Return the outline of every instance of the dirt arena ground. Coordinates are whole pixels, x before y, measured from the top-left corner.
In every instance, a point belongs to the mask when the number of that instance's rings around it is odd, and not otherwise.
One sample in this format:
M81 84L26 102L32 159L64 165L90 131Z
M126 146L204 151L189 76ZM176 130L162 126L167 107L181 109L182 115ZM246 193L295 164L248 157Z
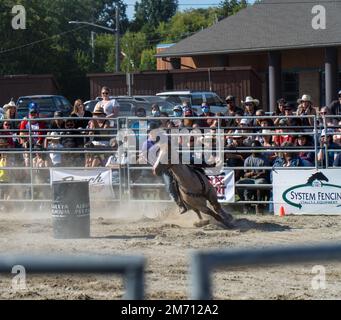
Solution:
M213 224L199 229L191 226L196 219L195 214L190 213L180 216L175 214L159 215L156 208L154 212L141 206L128 209L121 208L119 213L106 214L98 210L92 214L91 229L91 238L83 240L57 240L53 238L50 212L46 208L42 212L0 213L0 254L21 253L25 254L112 255L120 254L125 255L142 254L147 258L146 275L146 299L185 299L189 297L189 253L195 249L250 247L260 248L273 245L309 244L341 240L341 218L337 216L289 216L283 217L246 215L236 215L236 228L232 230L225 230ZM222 270L214 273L213 279L214 287L213 291L215 299L339 299L341 295L341 263L324 264L326 271L326 289L313 290L311 282L315 274L311 273L314 264L309 263L300 265L278 266L269 268ZM14 290L11 285L12 277L0 275L0 299L120 299L124 292L123 281L119 276L105 275L33 275L27 274L27 290Z

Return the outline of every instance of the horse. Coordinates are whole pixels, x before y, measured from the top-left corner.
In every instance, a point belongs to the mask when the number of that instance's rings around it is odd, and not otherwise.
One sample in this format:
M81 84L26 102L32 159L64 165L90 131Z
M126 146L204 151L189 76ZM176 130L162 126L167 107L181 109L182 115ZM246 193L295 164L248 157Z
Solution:
M233 219L232 215L225 212L218 201L216 190L209 181L206 175L202 172L188 165L182 164L172 164L168 163L166 164L162 163L163 150L161 149L158 159L153 167L154 173L158 175L164 170L169 170L177 183L181 199L188 209L192 209L197 215L200 221L193 224L197 227L201 227L210 223L209 220L204 220L201 213L207 214L228 228L233 228ZM207 206L207 201L211 204L212 209Z

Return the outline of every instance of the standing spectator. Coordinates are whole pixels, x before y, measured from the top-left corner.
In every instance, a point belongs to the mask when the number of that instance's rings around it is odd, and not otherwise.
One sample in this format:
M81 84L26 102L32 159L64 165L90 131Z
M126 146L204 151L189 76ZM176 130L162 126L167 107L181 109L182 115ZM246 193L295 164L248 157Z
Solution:
M176 105L178 106L174 106L173 111L173 117L177 118L171 121L171 126L174 127L179 128L183 126L183 120L181 119L183 115L183 110L181 105Z
M71 114L71 117L82 118L90 118L92 117L92 113L90 111L86 110L82 100L81 99L77 99L74 104L74 106L73 110ZM84 129L87 127L89 120L90 119L79 119L75 120L75 127L78 128Z
M44 144L45 136L44 138L45 132L43 131L45 128L45 123L41 121L35 120L35 119L39 118L39 106L35 102L31 102L28 106L29 112L29 120L25 119L21 122L19 127L20 133L20 140L22 147L27 149L30 148L30 145L34 146L37 145L43 146ZM26 167L30 166L29 159L29 154L25 153L23 154L25 165Z
M333 101L328 107L331 115L341 116L341 89L338 93L338 100Z
M102 100L96 104L95 109L100 107L103 108L106 117L110 118L114 118L118 117L119 113L119 104L117 100L115 99L110 99L110 90L108 87L104 86L101 90L101 94Z

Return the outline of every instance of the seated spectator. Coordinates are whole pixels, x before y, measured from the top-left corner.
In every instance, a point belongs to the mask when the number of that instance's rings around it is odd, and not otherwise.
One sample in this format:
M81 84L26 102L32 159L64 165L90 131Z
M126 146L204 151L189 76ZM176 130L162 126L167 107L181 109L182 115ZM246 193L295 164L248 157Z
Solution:
M334 131L331 129L327 129L327 132L324 128L321 133L320 142L320 146L318 154L318 160L319 164L325 168L327 163L326 160L326 147L328 150L327 156L328 158L328 167L332 167L334 163L334 161L337 155L337 152L332 150L339 149L340 149L340 145L334 143L333 140L333 135Z
M168 119L161 119L160 122L160 128L167 129L171 128L170 127L170 120ZM161 112L160 115L160 117L167 118L169 117L167 112Z
M279 128L274 131L279 134L277 134L273 136L273 141L275 146L278 147L282 146L283 143L287 142L294 143L296 139L295 136L288 134L282 134L285 133L289 133L287 132L291 130L289 129L287 129L288 124L287 119L283 118L279 121Z
M275 114L277 116L284 116L284 107L287 102L286 101L284 98L280 98L277 102L277 104ZM274 121L274 123L276 126L278 125L281 118L276 118Z
M236 184L265 184L269 183L269 180L267 172L265 169L245 169L243 178L241 178ZM251 147L255 149L250 156L245 159L244 164L244 168L251 167L260 167L258 168L269 166L268 159L261 154L262 153L255 151L260 149L261 145L259 141L253 141ZM267 192L262 189L247 189L237 188L238 195L242 201L250 201L252 200L261 201L268 192ZM245 206L243 211L247 213L249 206Z
M77 99L74 104L74 106L73 110L71 114L71 117L80 118L90 118L92 117L92 113L90 111L86 110L82 100L81 99ZM89 120L85 119L75 119L75 128L79 128L83 129L87 128L87 127Z
M257 99L252 98L251 96L247 96L245 100L246 101L242 101L243 104L245 109L244 114L244 116L255 116L256 114L256 110L259 105L259 100ZM257 124L255 119L248 118L247 120L249 124L250 127L255 127Z
M333 131L336 133L333 137L333 142L340 145L341 147L341 119L337 125L337 128Z
M328 108L329 107L323 106L318 113L318 116L317 121L319 126L322 127L326 126L328 127L332 127L337 126L338 122L339 121L335 118L328 117L330 114L331 116L330 111Z
M8 120L13 119L18 119L17 108L17 107L14 101L10 101L10 103L4 106L3 110L4 112L4 119ZM11 123L12 123L11 127L16 130L19 126L19 122L12 121Z
M332 101L328 108L331 115L340 116L341 116L341 89L338 93L338 100ZM339 122L339 119L338 120Z
M299 104L297 111L297 115L300 116L307 116L312 115L316 116L316 110L313 106L313 103L310 95L304 94L301 99L298 100ZM301 118L302 124L302 126L309 126L313 127L314 125L314 118Z
M91 168L98 167L102 167L103 165L103 159L101 155L97 153L93 152L94 151L96 150L96 146L91 142L87 142L84 146L85 149L91 151L88 153L86 153L85 158L85 167L89 167Z
M293 111L294 107L291 104L287 103L284 106L283 111L284 109L284 116L286 116L286 118L281 118L286 120L289 127L297 127L302 125L301 119L299 118L293 118L295 115ZM291 130L293 130L292 128Z
M174 106L173 111L173 117L177 118L178 119L171 120L171 127L179 128L183 126L183 120L181 119L183 116L183 110L181 105L176 105L178 106Z
M236 99L234 96L230 95L228 95L225 100L227 105L227 113L224 115L232 117L236 115L236 113L238 113L242 115L244 114L244 109L236 105Z
M63 115L61 111L55 111L54 114L54 118L58 118L54 120L52 120L50 127L53 130L61 130L65 128L65 123L63 117Z
M210 112L210 107L208 104L204 102L201 107L202 113L199 117L204 118L199 121L199 127L202 128L207 128L213 125L214 119L211 118L207 119L207 117L214 117L215 115L214 113Z
M293 143L289 142L284 142L282 146L283 149L288 149L283 152L283 158L284 160L283 167L304 167L311 166L309 165L311 164L304 160L302 160L296 152L292 152L289 150L295 148L295 146Z
M89 121L88 128L89 129L93 130L89 132L89 135L93 136L92 141L93 144L97 146L108 146L109 144L110 137L104 136L113 133L112 130L107 130L110 129L110 124L106 117L105 113L104 112L104 108L96 106L93 112L93 119Z
M60 133L56 132L51 132L51 133L47 139L48 142L47 147L48 150L56 150L61 151L64 147L60 142L61 138ZM59 152L54 151L56 152L50 152L49 155L51 163L53 167L61 167L62 165L62 154Z
M113 168L117 168L121 165L126 165L127 163L127 156L126 152L122 153L120 153L118 146L119 146L117 141L116 138L112 138L110 141L110 145L114 153L109 157L106 163L105 167Z
M254 132L253 131L250 127L248 119L245 119L245 118L241 120L239 124L239 129L238 129L240 133L244 133L245 134L250 133ZM254 141L255 136L252 135L248 136L245 135L244 138L243 144L246 146L251 146L252 142Z
M339 153L336 157L333 164L334 167L341 167L341 153Z
M65 131L61 135L61 143L65 149L69 149L70 153L66 153L63 158L63 162L66 167L81 166L84 161L84 157L83 154L77 154L74 149L82 148L84 144L84 138L79 137L79 133L75 128L75 122L71 119L66 119L65 122Z
M314 144L311 139L309 135L298 135L296 144L299 148L301 147L304 148L308 148L312 149L314 148ZM303 151L298 154L301 159L307 161L310 166L314 166L315 160L315 152L307 152Z
M240 135L239 131L236 130L233 136L232 137L232 141L225 146L225 153L224 158L226 162L226 166L229 167L243 167L244 165L244 160L247 158L248 154L244 152L236 152L245 146L243 142L245 138L244 136ZM235 170L235 180L237 181L242 177L243 171L241 170Z

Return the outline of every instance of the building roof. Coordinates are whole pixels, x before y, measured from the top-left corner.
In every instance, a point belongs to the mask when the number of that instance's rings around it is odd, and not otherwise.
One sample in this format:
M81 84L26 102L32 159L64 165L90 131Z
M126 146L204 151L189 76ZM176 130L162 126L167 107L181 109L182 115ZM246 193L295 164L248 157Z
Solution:
M341 0L264 0L261 2L248 7L240 11L234 15L224 19L210 27L199 32L185 39L168 49L156 55L158 57L169 57L190 56L214 54L221 54L290 49L332 46L341 45ZM317 30L313 29L313 19L317 16L320 11L313 13L313 8L318 5L324 7L326 12L326 28Z

